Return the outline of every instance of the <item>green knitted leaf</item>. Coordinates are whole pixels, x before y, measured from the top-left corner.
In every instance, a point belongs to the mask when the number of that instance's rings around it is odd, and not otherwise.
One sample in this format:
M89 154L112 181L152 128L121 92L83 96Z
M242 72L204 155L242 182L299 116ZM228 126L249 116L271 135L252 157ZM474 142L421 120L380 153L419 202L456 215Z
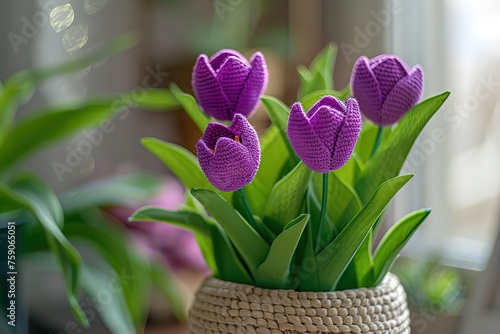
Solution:
M408 182L412 175L404 175L396 177L385 182L378 187L373 196L357 215L353 218L337 238L326 247L317 255L316 259L318 267L321 291L327 291L334 290L342 275L354 256L356 252L370 232L377 219L382 213L396 193ZM332 256L336 257L334 262Z
M290 110L283 102L276 98L268 96L263 96L261 100L267 111L268 115L272 122L274 126L278 129L281 136L289 152L290 160L289 164L291 168L289 170L295 166L300 161L292 147L289 141L288 136L286 131L287 127Z
M177 85L173 84L170 86L170 90L179 103L188 115L196 125L203 134L210 121L209 117L202 111L196 100L191 94L184 93Z
M224 231L218 223L211 223L209 228L213 246L214 258L216 262L217 270L217 277L223 280L243 284L249 284L253 286L254 282L247 270L239 258L233 245Z
M411 213L404 217L393 226L391 228L384 236L377 248L374 255L374 281L371 285L376 285L380 283L392 266L400 252L418 228L425 220L432 210L428 209L422 209Z
M285 143L276 126L272 126L261 136L261 147L262 153L261 162L257 173L251 184L245 187L244 190L249 202L252 203L253 214L262 216L264 209L273 187L279 179L281 168L291 159Z
M388 137L384 141L375 154L366 165L364 171L360 173L355 187L363 203L365 203L372 195L375 190L381 183L398 175L401 170L413 144L427 123L449 96L450 92L445 92L425 100L414 107L406 114Z
M264 211L264 218L267 218L271 228L275 233L279 234L292 219L298 216L301 211L310 177L312 172L304 163L300 162L295 168L277 183L274 186L267 202L266 208Z
M255 279L258 286L274 289L290 289L292 284L291 267L298 245L309 219L309 215L303 214L288 223L283 233L279 234L272 244L265 261L258 267Z
M269 252L270 246L262 236L249 225L235 209L218 194L212 191L203 189L192 189L191 192L196 199L202 204L209 213L221 226L245 262L252 276L255 273L258 267L264 260Z
M188 189L195 188L202 188L211 190L218 193L229 202L231 202L231 193L223 192L215 189L209 182L203 173L200 167L196 156L186 149L184 147L153 138L144 138L140 141L144 146L159 158L179 179Z
M313 60L308 68L299 65L298 71L300 82L300 86L298 94L299 101L303 97L317 90L333 89L333 70L338 48L333 44L328 44Z

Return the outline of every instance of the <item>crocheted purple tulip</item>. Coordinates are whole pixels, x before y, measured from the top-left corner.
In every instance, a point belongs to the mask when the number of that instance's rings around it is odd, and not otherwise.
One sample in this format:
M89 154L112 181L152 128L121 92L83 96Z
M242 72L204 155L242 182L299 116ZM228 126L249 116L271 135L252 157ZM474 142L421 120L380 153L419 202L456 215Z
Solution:
M421 67L417 65L410 70L408 66L400 59L393 55L381 55L372 59L362 56L357 60L354 66L351 78L351 91L353 95L358 101L361 110L365 116L373 122L381 126L385 126L393 124L397 122L420 100L423 90L423 73Z
M358 139L362 124L361 116L357 102L353 99L348 99L345 105L335 97L325 96L314 105L308 112L304 113L302 106L298 101L292 106L288 121L287 132L291 145L301 160L311 169L320 173L326 173L340 168L346 164L352 154L353 150Z
M249 184L253 179L259 167L261 154L259 140L255 130L244 116L240 114L235 114L232 124L228 127L222 124L213 122L208 125L202 137L196 144L197 153L200 165L205 175L213 186L222 191L235 191Z
M232 120L234 115L238 113L248 117L258 106L261 96L264 92L267 85L268 77L267 66L262 52L256 52L252 57L250 62L242 55L238 52L233 50L223 49L210 58L203 54L199 56L194 67L193 76L193 88L198 102L201 106L205 113L219 120Z

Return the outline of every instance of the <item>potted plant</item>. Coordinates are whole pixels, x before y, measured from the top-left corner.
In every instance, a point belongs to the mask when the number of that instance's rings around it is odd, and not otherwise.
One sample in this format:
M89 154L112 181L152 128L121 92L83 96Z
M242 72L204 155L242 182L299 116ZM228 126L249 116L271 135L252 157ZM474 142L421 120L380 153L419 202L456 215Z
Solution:
M94 331L99 327L98 315L110 333L134 333L142 330L145 324L149 299L149 290L154 284L170 302L178 317L183 318L183 301L170 271L160 262L148 259L144 254L137 254L137 248L127 231L99 209L115 205L131 205L146 197L152 197L158 189L159 178L147 173L133 173L99 181L58 194L42 179L18 165L19 162L49 145L97 124L109 121L128 106L165 110L178 106L171 93L161 89L140 89L111 96L97 96L39 107L27 116L18 113L22 105L29 101L42 83L60 75L77 72L114 53L134 46L138 39L127 33L83 56L47 68L22 70L5 79L0 86L0 241L2 293L0 300L0 333L28 333L28 319L43 319L43 324L55 330L80 331L91 326ZM53 171L72 172L68 165L52 163ZM60 296L53 286L60 287L56 275L61 276L65 283ZM104 292L110 297L103 302L97 297ZM26 286L39 293L28 293ZM69 311L64 313L53 309Z
M141 143L165 163L189 190L185 206L175 211L153 206L142 207L129 220L168 222L194 231L206 261L213 273L200 287L190 310L189 321L190 333L409 333L409 314L403 287L389 270L404 245L429 214L429 209L418 210L399 220L383 237L373 253L373 236L391 199L408 182L412 175L398 175L411 147L425 125L450 94L445 92L419 103L422 94L423 74L419 65L411 69L396 56L384 55L371 59L360 57L354 65L350 87L338 92L333 89L332 72L336 48L330 45L317 56L308 68L299 68L301 83L297 100L290 108L278 99L262 95L267 84L267 70L264 55L257 51L249 61L235 50L222 50L210 58L202 54L197 60L193 74L193 86L196 98L180 91L175 85L171 88L179 102L203 134L196 146L197 157L181 146L146 137ZM259 137L247 120L261 100L273 124Z

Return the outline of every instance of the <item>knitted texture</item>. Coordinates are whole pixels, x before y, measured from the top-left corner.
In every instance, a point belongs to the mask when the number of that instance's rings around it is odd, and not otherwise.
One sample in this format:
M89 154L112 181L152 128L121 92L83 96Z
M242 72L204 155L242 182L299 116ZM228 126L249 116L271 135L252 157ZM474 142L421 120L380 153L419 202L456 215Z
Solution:
M196 144L197 154L201 168L209 181L213 186L222 191L234 191L239 189L250 183L253 179L259 167L261 154L259 140L255 130L244 116L240 114L235 114L232 124L228 127L222 124L213 122L208 125L202 137Z
M298 101L292 106L287 127L287 131L290 142L294 150L302 161L311 169L320 173L326 173L340 168L346 164L352 153L358 139L362 124L361 116L357 102L353 99L348 99L345 106L338 98L326 96L319 100L306 114Z
M374 288L365 288L335 292L301 292L282 290L269 290L246 285L222 281L214 278L207 279L197 292L189 314L189 334L297 334L302 333L311 334L316 333L331 334L335 333L410 334L410 320L404 289L394 275L388 274L382 283Z
M219 120L232 120L235 113L239 113L247 117L257 108L260 101L261 96L264 92L267 85L268 77L268 72L266 63L262 52L256 52L252 57L249 64L247 59L239 53L233 50L224 49L220 51L209 59L206 55L200 55L194 67L192 81L194 91L198 102L201 106L205 113Z
M358 101L361 110L366 117L376 124L383 126L391 125L399 121L421 98L423 91L423 73L421 67L417 65L410 70L408 66L400 59L393 55L381 55L372 59L362 56L357 60L354 66L351 78L351 91L353 95Z

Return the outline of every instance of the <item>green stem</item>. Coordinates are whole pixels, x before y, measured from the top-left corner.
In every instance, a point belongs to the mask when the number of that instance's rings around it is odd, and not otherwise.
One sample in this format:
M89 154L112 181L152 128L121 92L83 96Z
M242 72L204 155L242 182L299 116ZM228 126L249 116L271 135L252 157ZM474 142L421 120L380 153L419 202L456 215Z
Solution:
M328 193L329 173L324 173L323 176L323 185L322 200L320 217L320 221L317 238L316 242L315 253L317 254L321 249L321 240L324 223L326 216Z
M372 152L370 157L374 155L380 145L380 144L382 137L383 128L382 126L378 126L378 129L376 137L373 148Z
M253 214L251 210L244 191L243 188L240 189L236 191L240 192L244 207L245 211L246 211L246 215L249 219L249 221L253 228L258 232L260 231L260 229L257 223L254 218Z

